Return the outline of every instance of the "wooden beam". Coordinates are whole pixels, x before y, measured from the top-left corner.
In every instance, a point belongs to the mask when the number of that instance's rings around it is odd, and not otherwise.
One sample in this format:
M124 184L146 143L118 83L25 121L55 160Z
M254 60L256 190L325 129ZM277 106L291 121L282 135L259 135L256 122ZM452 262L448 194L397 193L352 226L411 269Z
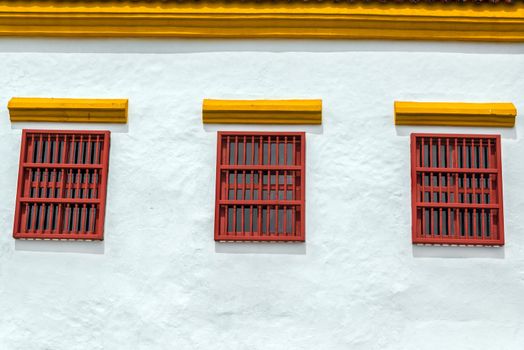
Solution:
M15 97L10 100L8 104L11 122L75 122L98 123L127 123L128 109L128 99L80 99L58 98L19 98Z
M490 127L514 127L517 113L516 107L511 103L468 103L446 102L404 102L396 101L394 105L396 125L423 125L446 126L467 126Z
M206 99L203 103L203 123L206 124L322 124L322 100L218 100Z

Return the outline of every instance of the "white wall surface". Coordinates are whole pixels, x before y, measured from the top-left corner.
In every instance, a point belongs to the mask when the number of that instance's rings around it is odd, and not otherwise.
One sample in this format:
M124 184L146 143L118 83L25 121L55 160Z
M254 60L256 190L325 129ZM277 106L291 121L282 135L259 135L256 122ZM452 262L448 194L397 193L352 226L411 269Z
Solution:
M432 128L394 127L393 100L495 102L508 100L524 111L524 44L501 44L331 41L237 41L0 39L0 350L67 350L246 349L465 350L469 349L516 350L524 347L524 158L523 123L518 119L515 129ZM77 124L10 124L6 105L12 96L27 97L129 98L129 124L125 126L89 125L112 130L105 242L34 242L13 240L12 234L21 128L84 128ZM502 248L412 247L411 234L409 135L412 131L502 133L506 246ZM306 244L260 244L214 243L213 236L216 131L221 130L307 130ZM204 127L201 121L201 106L203 98L322 98L324 105L323 127Z

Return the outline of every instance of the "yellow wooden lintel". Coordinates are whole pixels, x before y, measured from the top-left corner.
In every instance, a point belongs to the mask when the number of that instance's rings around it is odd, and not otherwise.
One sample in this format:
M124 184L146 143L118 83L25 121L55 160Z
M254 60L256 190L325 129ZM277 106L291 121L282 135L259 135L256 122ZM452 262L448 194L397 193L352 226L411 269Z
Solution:
M75 122L98 123L127 123L128 109L128 99L81 99L59 98L19 98L15 97L10 100L8 104L11 122Z
M524 2L519 1L512 4L418 2L389 3L358 1L352 2L338 1L193 1L75 0L54 0L10 1L0 0L0 36L126 37L177 37L200 38L276 38L369 39L432 40L494 41L524 42Z
M468 103L446 102L404 102L396 101L394 105L396 125L423 125L446 126L467 126L490 127L514 127L517 113L516 107L511 103Z
M322 101L318 99L308 100L221 100L205 99L203 103L203 122L206 124L322 124Z

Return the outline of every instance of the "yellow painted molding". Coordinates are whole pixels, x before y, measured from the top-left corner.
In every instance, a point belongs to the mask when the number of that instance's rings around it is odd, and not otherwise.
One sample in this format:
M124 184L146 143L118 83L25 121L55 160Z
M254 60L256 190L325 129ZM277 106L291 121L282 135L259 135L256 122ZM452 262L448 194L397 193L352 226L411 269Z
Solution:
M375 39L497 41L524 42L524 2L520 1L511 4L471 3L390 2L386 4L376 1L358 1L352 2L336 1L176 1L92 0L88 1L58 0L0 1L0 36L125 37L177 37L200 38L303 38L334 39Z
M75 122L98 123L127 123L128 109L128 99L80 99L58 98L19 98L15 97L10 100L8 104L11 122Z
M203 103L203 123L208 124L322 124L322 100L221 100L205 99Z
M490 127L514 127L517 113L516 107L511 103L467 103L445 102L404 102L396 101L394 105L396 125L422 125L445 126L467 126Z

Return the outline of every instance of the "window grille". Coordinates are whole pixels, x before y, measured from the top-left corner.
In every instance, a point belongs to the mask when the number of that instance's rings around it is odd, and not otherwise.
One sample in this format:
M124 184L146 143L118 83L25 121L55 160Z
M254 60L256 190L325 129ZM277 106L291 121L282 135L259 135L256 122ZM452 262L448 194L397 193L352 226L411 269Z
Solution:
M504 245L501 157L500 136L496 135L413 134L411 139L412 185L412 208L413 214L412 235L413 243L418 244L497 245Z
M217 161L216 207L215 218L215 240L222 241L305 241L305 133L257 132L218 132Z
M69 131L23 130L14 227L14 237L32 239L66 239L103 240L103 234L110 140L110 131Z

